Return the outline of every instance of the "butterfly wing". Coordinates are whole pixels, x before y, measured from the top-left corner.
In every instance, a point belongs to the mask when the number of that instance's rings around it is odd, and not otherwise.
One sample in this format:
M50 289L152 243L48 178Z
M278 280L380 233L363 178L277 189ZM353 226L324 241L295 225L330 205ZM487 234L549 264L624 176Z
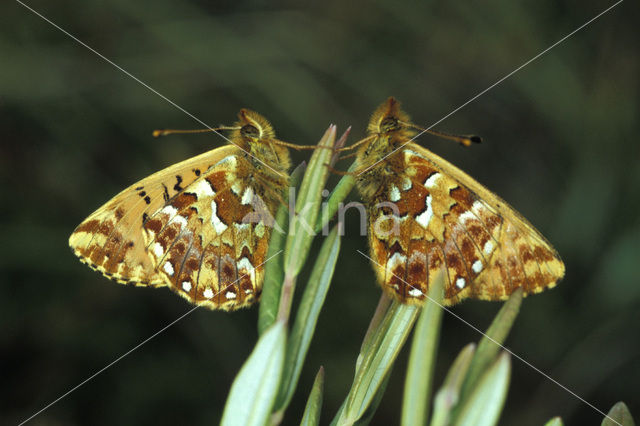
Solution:
M276 204L270 197L264 197L264 188L251 178L251 165L244 155L232 154L222 159L153 214L143 225L144 240L153 266L173 290L192 303L215 309L231 310L251 305L260 295L265 271L262 266L265 261Z
M152 215L163 208L169 201L221 159L238 152L237 148L229 145L218 148L164 169L134 184L117 195L82 222L70 236L69 243L74 253L80 260L109 278L121 283L143 286L163 286L168 284L162 275L157 271L147 252L143 234L143 223Z
M452 305L467 297L489 300L503 300L518 288L522 288L525 294L532 294L554 286L564 275L564 265L557 253L540 233L525 219L501 199L449 162L416 144L410 143L396 155L403 156L403 171L400 180L381 188L378 200L386 199L392 202L370 207L369 239L372 257L378 277L384 289L404 303L421 303L428 291L430 281L443 266L446 270L445 305Z

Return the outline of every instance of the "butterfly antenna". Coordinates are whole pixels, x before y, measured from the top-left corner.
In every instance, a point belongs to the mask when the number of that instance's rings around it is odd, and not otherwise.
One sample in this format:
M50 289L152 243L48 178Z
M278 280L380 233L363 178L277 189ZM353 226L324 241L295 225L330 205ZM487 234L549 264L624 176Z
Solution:
M175 134L193 134L198 133L217 132L221 130L236 130L241 127L232 127L220 126L222 127L202 129L188 130L167 129L161 130L154 130L152 134L155 138L168 135Z
M286 142L278 139L272 139L271 142L277 145L288 147L295 150L310 150L318 148L320 146L314 145L299 145L291 143ZM323 148L329 148L327 147L320 147Z
M349 151L365 143L370 141L370 140L375 138L379 135L375 134L366 137L360 140L349 146L341 148L336 149L335 151L338 152Z
M329 163L325 163L324 166L327 167L328 171L331 173L341 176L352 176L356 177L365 170L361 170L345 171L338 170L332 167Z
M357 156L358 153L357 152L353 152L353 153L338 157L336 161L340 161Z
M414 124L410 123L401 122L402 125L420 130L421 132L428 133L441 138L454 141L459 143L464 146L469 146L473 143L481 143L482 139L478 136L474 135L458 135L434 130L430 129L425 129L418 126Z

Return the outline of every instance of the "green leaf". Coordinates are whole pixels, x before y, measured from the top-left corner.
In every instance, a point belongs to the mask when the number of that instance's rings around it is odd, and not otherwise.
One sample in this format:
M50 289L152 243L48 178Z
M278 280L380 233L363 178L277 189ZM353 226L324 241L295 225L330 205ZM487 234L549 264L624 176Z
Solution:
M464 400L474 388L481 375L485 372L486 368L493 363L499 352L516 318L520 308L523 296L522 289L517 289L504 304L494 319L489 328L480 341L470 366L469 371L463 385L460 399Z
M481 376L473 390L460 408L459 414L454 423L456 425L491 426L497 424L501 411L505 401L509 384L510 372L510 359L508 353L503 352L488 370Z
M322 406L324 381L324 371L323 367L320 367L313 384L300 425L303 426L317 426L320 421L320 414Z
M330 221L342 205L342 203L352 190L356 182L356 177L353 175L345 175L340 180L331 193L328 199L323 204L322 212L318 220L315 230L318 233L322 231L325 226L327 226ZM353 162L347 172L354 172L357 168L356 162Z
M319 315L331 282L340 249L340 238L335 227L323 243L311 273L309 280L302 297L290 335L288 343L280 392L275 406L278 411L284 411L288 405L296 389L301 371L313 336Z
M383 397L390 378L392 373L392 368L387 373L378 389L373 397L369 406L360 419L354 423L354 426L361 426L368 425L371 421L376 412L378 407L381 402Z
M262 294L260 299L258 321L258 331L260 335L274 323L277 317L284 274L283 263L281 253L283 252L286 239L285 231L288 227L288 207L283 205L278 210L275 218L277 226L273 228L266 259L271 259L264 265L265 269L263 288ZM299 184L306 168L306 164L302 163L293 171L291 175L289 188L296 188Z
M363 414L361 418L353 423L353 426L368 425L372 419L381 401L387 386L389 379L391 376L392 370L390 369L387 373L382 383L379 387L376 393L372 399L371 403L367 409ZM336 426L344 411L346 407L346 400L345 400L338 411L338 412L331 423L331 426Z
M367 353L372 342L376 330L378 329L388 310L391 305L392 301L383 291L382 293L377 306L364 337L361 346L359 356L356 363L356 370L358 369L362 359L362 354Z
M546 422L544 426L563 426L563 423L561 418L559 417L555 417Z
M345 407L337 421L337 425L351 425L361 418L368 408L382 385L398 354L409 334L419 311L415 306L406 305L393 301L377 327L371 332L370 341L364 352L359 355L359 365L356 371L354 381L347 397Z
M283 364L285 352L286 331L284 323L277 322L267 330L266 330L259 339L253 351L234 380L226 402L221 422L224 426L247 425L262 426L268 422L273 404L277 395Z
M627 426L634 426L635 424L634 420L627 406L624 402L617 402L610 410L606 417L603 420L601 424L603 426L616 426L620 425Z
M471 343L464 347L454 361L448 372L443 384L438 391L434 400L434 411L430 426L444 426L450 424L451 410L458 403L461 388L475 351L476 345Z
M336 127L331 125L321 139L311 157L298 194L295 205L295 215L290 220L289 234L286 243L284 262L285 274L293 277L297 276L305 260L315 233L313 228L316 224L322 197L321 192L325 186L329 171L328 166L333 152L332 148L335 142Z
M337 426L339 421L342 419L345 411L346 407L347 400L345 399L341 405L338 411L330 424L330 426Z
M402 409L401 424L409 426L416 425L425 425L427 421L430 402L431 384L434 368L442 315L443 311L441 304L443 299L443 277L440 272L435 280L415 327L414 334L405 381Z
M284 272L281 255L283 251L285 239L285 234L279 232L274 229L271 238L266 259L274 258L264 264L265 270L265 275L263 286L263 291L260 299L258 319L258 332L260 335L270 327L276 321L280 298L281 288L284 277ZM286 226L287 220L287 207L281 206L278 211L275 219L277 224L283 229L282 226Z

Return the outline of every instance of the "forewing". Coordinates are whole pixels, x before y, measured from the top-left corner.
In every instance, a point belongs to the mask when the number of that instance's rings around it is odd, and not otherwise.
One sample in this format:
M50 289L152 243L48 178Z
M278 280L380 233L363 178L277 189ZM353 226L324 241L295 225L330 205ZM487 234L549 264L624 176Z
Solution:
M506 203L456 167L427 150L415 144L409 144L399 155L404 155L405 173L401 180L383 189L382 195L395 205L371 206L369 239L378 277L384 289L405 303L419 303L424 300L431 280L442 267L446 272L445 304L450 305L468 297L489 300L503 300L518 288L522 288L525 294L537 293L556 284L564 276L564 265L556 252L538 231Z
M145 243L155 269L163 276L172 289L192 303L215 309L231 310L250 305L260 296L264 272L262 264L265 260L275 206L266 206L253 180L245 178L251 164L241 155L231 155L222 159L147 220L144 225Z
M70 236L69 245L80 260L107 277L122 283L146 286L160 286L168 284L163 276L155 270L154 265L146 250L143 233L143 223L152 215L166 206L173 198L221 159L237 152L237 148L233 146L224 146L174 165L156 173L134 184L117 195L82 222Z

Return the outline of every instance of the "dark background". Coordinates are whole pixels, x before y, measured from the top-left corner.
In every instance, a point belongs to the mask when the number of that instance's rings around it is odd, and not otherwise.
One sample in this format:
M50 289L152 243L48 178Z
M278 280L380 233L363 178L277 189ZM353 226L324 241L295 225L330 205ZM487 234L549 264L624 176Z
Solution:
M351 142L363 136L369 113L390 94L398 97L417 123L427 127L612 4L604 1L487 1L480 5L442 2L282 2L128 1L50 2L31 0L28 4L208 124L231 123L242 106L265 113L282 139L300 144L316 143L329 123L354 126ZM153 128L200 128L199 124L19 4L7 1L0 8L0 198L0 329L1 373L0 424L17 424L190 309L189 305L169 291L118 286L80 264L67 248L67 238L77 224L126 185L166 166L223 144L215 134L152 139ZM639 108L638 3L628 0L438 125L439 130L480 134L485 142L467 149L426 136L418 141L456 164L506 199L546 235L566 260L567 278L554 290L526 299L507 345L518 354L605 412L618 400L626 400L637 419L640 414L640 313L640 225ZM35 418L30 424L210 424L218 422L231 381L255 343L257 308L230 314L199 309ZM317 367L326 366L326 387L323 424L332 418L351 384L356 353L380 294L367 261L354 250L366 250L366 239L357 235L357 213L352 211L333 283L286 424L298 423ZM511 384L501 424L539 424L559 414L570 424L600 424L600 414L514 358ZM436 372L438 386L457 351L480 335L446 313ZM404 350L373 424L398 423L406 357ZM470 300L454 308L454 312L484 330L501 305ZM300 162L309 153L294 156Z

